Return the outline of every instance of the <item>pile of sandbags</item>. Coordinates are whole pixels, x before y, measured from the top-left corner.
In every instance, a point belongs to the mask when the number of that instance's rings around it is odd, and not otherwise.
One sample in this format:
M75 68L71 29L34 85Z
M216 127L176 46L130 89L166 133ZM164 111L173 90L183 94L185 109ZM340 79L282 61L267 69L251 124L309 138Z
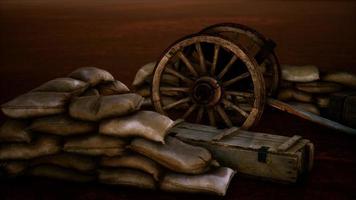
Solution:
M155 68L156 62L150 62L141 67L136 73L134 80L132 83L132 87L135 93L139 94L144 98L143 107L147 108L151 107L152 103L151 102L151 90L153 74Z
M152 80L156 62L150 62L141 67L137 72L132 83L132 87L135 93L137 93L144 97L144 101L142 106L145 108L152 108L151 96L151 92ZM163 74L161 82L162 86L179 86L179 82L180 80L176 77L172 75L167 74ZM177 100L172 96L174 96L178 95L176 91L161 91L161 98L165 105L175 102ZM182 104L181 107L178 106L178 108L187 108L189 106L186 104Z
M235 172L228 168L220 167L213 158L209 151L204 148L190 145L168 135L169 129L179 123L155 112L140 110L144 100L142 96L131 92L124 84L117 80L107 71L91 67L78 69L64 78L58 78L50 81L2 105L1 110L8 118L0 128L0 168L5 176L14 177L21 175L46 177L70 181L83 182L96 181L107 184L133 186L143 188L182 192L203 192L224 195Z
M335 94L352 91L356 89L356 75L346 72L320 72L316 66L312 65L299 66L285 65L281 66L282 77L281 86L277 96L277 99L284 101L299 108L313 113L318 115L322 115L329 118L328 113L331 102L331 97ZM342 113L342 110L338 111Z

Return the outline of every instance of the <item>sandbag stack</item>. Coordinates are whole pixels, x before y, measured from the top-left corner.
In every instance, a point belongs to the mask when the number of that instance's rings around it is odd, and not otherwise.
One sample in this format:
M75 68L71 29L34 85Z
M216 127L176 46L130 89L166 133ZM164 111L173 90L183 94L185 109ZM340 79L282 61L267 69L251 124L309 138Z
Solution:
M209 151L204 148L190 145L168 135L169 129L179 123L173 121L167 117L152 111L140 110L144 100L141 95L131 92L124 84L117 80L107 71L92 67L84 67L73 72L66 77L54 79L2 105L1 110L8 118L0 129L0 168L7 176L12 177L21 175L46 177L77 182L87 182L96 181L107 184L132 186L149 189L160 189L168 191L203 192L224 195L235 172L228 168L220 167L212 157Z
M131 139L126 151L120 156L109 156L103 157L100 161L100 169L98 173L99 182L109 184L113 184L133 186L149 189L161 189L166 191L183 192L199 192L210 193L224 196L231 180L235 173L232 169L221 167L213 158L210 152L204 148L187 144L172 136L168 135L170 128L176 125L179 121L174 122L167 117L151 111L139 111L134 115L130 115L119 118L112 118L103 120L100 124L99 131L101 135L120 138Z
M142 106L145 108L152 108L151 96L151 92L152 80L156 62L151 62L146 64L139 69L136 74L133 83L132 81L132 86L135 92L139 94L143 97L144 97L144 101ZM173 86L179 86L179 79L176 77L172 75L166 74L164 74L161 81L162 85ZM164 104L168 104L172 103L176 101L177 100L171 96L176 96L177 92L171 91L161 91L162 99L164 103ZM186 104L181 104L179 108L186 108L189 106Z
M318 115L322 115L325 117L330 118L329 112L331 104L332 98L335 94L353 92L356 88L356 75L346 72L320 72L316 66L312 65L299 66L287 65L281 65L282 78L281 85L277 98L278 99L284 101L299 108L313 113ZM342 110L338 111L342 113Z

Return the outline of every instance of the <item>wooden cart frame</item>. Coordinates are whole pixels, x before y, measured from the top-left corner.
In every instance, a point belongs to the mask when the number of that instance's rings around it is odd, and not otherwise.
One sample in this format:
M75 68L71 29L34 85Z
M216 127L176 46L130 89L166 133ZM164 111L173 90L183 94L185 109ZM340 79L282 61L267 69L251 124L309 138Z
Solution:
M152 81L151 94L151 99L156 111L174 118L182 118L190 122L206 124L213 126L229 127L236 126L246 130L256 125L260 120L266 104L317 123L351 134L355 134L356 130L324 118L298 109L272 98L278 89L280 78L280 64L274 51L275 43L255 30L240 24L223 23L207 27L198 33L182 38L166 49L156 64ZM166 97L174 101L165 101Z

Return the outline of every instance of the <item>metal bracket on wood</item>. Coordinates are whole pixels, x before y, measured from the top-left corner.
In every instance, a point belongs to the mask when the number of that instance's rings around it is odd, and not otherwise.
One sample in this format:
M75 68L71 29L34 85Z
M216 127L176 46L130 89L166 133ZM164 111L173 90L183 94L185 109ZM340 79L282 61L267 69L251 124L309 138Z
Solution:
M258 150L258 161L264 163L268 162L267 161L267 159L268 151L269 147L263 146Z

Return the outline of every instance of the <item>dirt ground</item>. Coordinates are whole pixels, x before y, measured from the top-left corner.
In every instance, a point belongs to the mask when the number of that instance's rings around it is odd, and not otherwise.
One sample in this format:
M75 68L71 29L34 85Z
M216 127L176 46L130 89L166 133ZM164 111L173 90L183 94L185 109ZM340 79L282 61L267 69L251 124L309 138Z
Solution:
M162 51L180 37L196 32L208 25L224 22L232 22L244 24L253 27L277 42L277 54L282 64L315 64L322 70L343 70L356 72L356 1L320 0L305 1L299 0L215 0L104 0L0 0L0 103L4 103L12 98L56 77L64 76L76 68L84 66L95 66L105 68L114 74L116 78L130 86L137 69L145 63L158 59ZM297 185L286 185L261 181L237 176L232 183L226 198L227 199L355 199L356 159L356 139L318 126L292 116L275 111L266 113L256 130L278 134L290 135L297 134L312 140L316 146L316 158L315 167L311 175ZM45 180L0 181L0 198L9 199L135 199L143 198L154 199L212 199L216 197L209 196L163 193L116 187L70 184Z

